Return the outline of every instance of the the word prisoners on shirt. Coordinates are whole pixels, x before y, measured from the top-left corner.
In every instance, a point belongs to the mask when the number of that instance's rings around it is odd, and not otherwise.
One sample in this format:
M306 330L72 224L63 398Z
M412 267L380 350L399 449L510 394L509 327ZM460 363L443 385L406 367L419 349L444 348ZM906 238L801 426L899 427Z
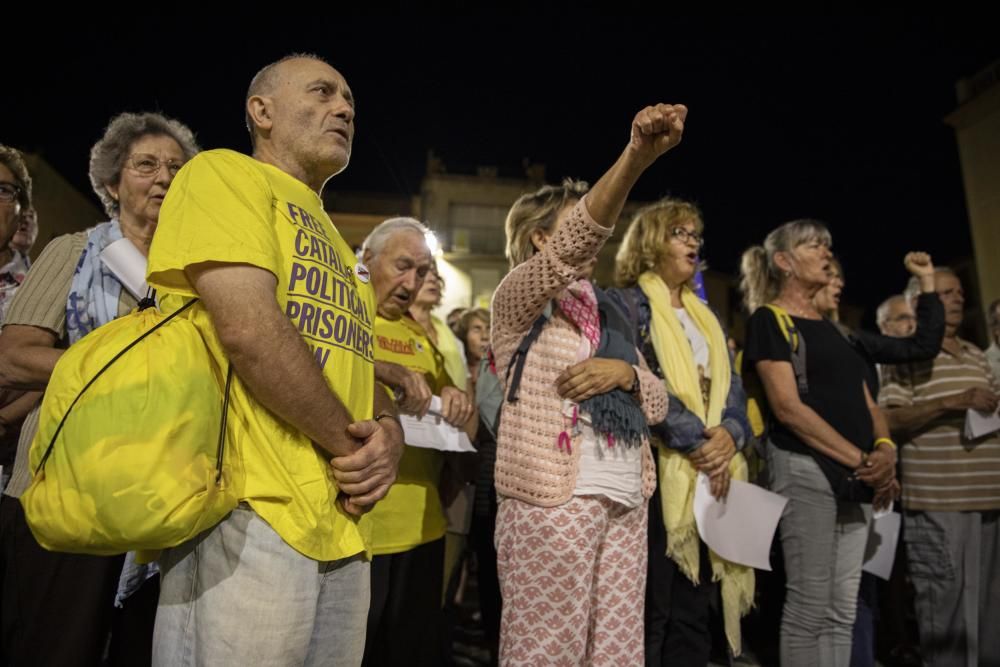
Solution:
M291 221L298 227L294 240L294 254L289 273L286 314L303 335L316 357L318 363L324 368L329 357L329 345L355 352L370 361L374 359L372 343L372 320L366 304L358 295L353 269L347 265L322 224L301 207L287 202L287 208Z

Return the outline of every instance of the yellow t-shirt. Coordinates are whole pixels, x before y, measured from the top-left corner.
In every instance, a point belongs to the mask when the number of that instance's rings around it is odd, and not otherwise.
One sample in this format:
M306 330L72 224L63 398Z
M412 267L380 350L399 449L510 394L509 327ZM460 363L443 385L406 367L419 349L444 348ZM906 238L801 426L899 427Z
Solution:
M206 261L248 264L268 270L277 277L276 300L314 353L328 383L355 421L372 418L374 377L373 322L376 302L365 271L356 271L357 259L330 221L317 194L306 185L278 168L233 151L216 150L200 153L179 172L162 207L158 227L148 258L148 280L155 288L178 295L198 296L185 276L185 268ZM237 493L294 549L320 562L341 559L366 550L367 528L345 513L335 502L337 490L327 473L328 464L315 450L310 440L259 404L239 381L234 381L230 407L231 441L226 463L232 472ZM226 358L206 311L198 303L192 315L220 368L226 368Z
M437 346L443 357L445 369L454 386L465 392L467 386L468 374L467 362L459 340L447 325L447 324L436 317L431 316L431 320L435 328L438 342Z
M442 508L438 491L444 455L436 450L407 446L402 457L397 479L387 494L366 517L372 528L372 552L376 555L399 553L443 537L446 531L447 521ZM375 319L375 360L392 362L423 374L434 393L439 394L442 387L452 385L444 369L444 359L425 334L419 324L407 316L391 321L378 315Z

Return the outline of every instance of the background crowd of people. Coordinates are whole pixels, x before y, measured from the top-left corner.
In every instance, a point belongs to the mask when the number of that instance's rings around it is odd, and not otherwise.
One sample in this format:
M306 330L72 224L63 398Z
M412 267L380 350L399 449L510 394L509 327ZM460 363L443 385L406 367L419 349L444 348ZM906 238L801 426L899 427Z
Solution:
M254 155L200 148L187 125L157 113L124 113L112 118L90 154L90 181L109 219L90 229L51 240L33 265L27 256L39 233L29 173L17 149L0 145L0 464L0 658L10 665L271 664L451 665L449 615L474 576L490 662L508 665L706 665L714 655L766 654L758 624L744 621L753 607L775 627L781 665L875 665L877 620L894 627L910 608L918 627L877 648L902 664L1000 665L1000 432L971 437L964 430L968 410L996 414L1000 395L1000 302L989 308L992 343L986 352L958 336L966 310L961 280L922 251L904 257L911 284L886 287L875 332L848 328L837 315L845 278L826 225L806 219L781 224L743 255L739 272L748 319L737 359L726 323L695 289L705 258L703 214L695 203L667 197L634 213L615 261L613 286L591 281L598 256L642 174L681 142L688 110L681 104L654 104L636 113L623 151L593 186L570 180L522 195L504 223L509 270L490 304L435 316L446 286L427 241L430 230L415 218L390 218L374 228L356 253L339 236L316 195L348 164L354 132L355 101L344 77L319 57L298 54L268 65L250 82L245 109ZM194 316L219 367L231 363L238 378L232 410L239 434L229 463L243 475L241 502L221 524L145 565L133 555L99 556L47 551L37 543L18 499L34 480L28 462L43 393L62 353L94 329L131 312L143 297L101 259L102 250L123 238L148 259L147 281L160 292L200 297ZM724 501L734 481L759 483L789 499L779 526L783 584L766 586L749 567L723 559L699 537L692 502L701 475ZM894 576L887 587L862 570L875 514L895 505L904 523ZM468 435L475 455L406 446L399 414L437 417ZM334 343L337 317L370 333L370 351ZM342 292L331 298L303 286L307 261Z

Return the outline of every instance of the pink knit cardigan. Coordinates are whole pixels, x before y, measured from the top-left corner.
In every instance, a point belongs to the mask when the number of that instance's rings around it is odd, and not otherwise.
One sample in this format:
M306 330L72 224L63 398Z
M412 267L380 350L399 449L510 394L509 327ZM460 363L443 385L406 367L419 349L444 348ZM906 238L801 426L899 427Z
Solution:
M557 308L527 355L517 403L503 403L495 467L495 483L498 494L545 507L561 505L572 497L578 472L580 447L573 447L571 454L557 447L558 437L564 426L561 411L562 402L555 389L556 378L568 367L574 364L582 340L579 331ZM507 369L520 342L550 301L575 280L580 266L595 257L612 231L595 222L588 212L585 198L579 202L541 250L511 271L498 286L493 298L491 318L491 341L501 382L505 385ZM649 371L639 353L640 366L636 368L640 386L641 406L650 424L659 423L666 417L667 397L663 382ZM655 470L648 441L643 442L643 495L650 498L655 486Z

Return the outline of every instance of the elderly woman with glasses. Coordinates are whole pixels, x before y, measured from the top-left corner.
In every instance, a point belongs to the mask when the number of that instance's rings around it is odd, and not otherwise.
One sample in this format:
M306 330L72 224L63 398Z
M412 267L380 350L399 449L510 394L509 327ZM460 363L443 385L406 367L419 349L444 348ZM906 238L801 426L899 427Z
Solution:
M741 649L739 618L748 611L753 598L754 580L752 570L727 562L709 549L699 538L693 512L693 499L699 471L707 475L713 495L725 499L732 474L745 480L747 467L739 453L750 432L745 410L746 398L739 376L734 372L727 337L717 315L695 294L693 281L701 261L704 225L699 209L689 202L667 198L638 211L626 233L616 258L615 279L620 288L610 292L630 318L647 365L665 384L670 400L666 421L652 427L656 449L658 484L649 506L648 569L645 608L645 639L646 665L707 665L711 649L710 608L721 584L725 628L730 647L737 656Z
M90 180L110 219L87 231L61 236L47 245L10 306L0 339L0 385L24 389L44 389L61 352L93 329L131 311L145 294L131 293L127 277L117 274L101 261L101 252L123 238L139 255L147 255L158 221L161 205L179 168L199 151L192 132L185 125L156 113L125 114L115 117L90 153ZM3 577L2 655L11 664L100 665L111 630L110 663L138 665L150 663L152 633L158 590L155 579L142 586L150 571L129 567L123 572L124 556L104 557L49 552L36 544L17 499L29 486L28 451L38 425L37 408L26 418L11 480L0 505L0 550L4 564Z

